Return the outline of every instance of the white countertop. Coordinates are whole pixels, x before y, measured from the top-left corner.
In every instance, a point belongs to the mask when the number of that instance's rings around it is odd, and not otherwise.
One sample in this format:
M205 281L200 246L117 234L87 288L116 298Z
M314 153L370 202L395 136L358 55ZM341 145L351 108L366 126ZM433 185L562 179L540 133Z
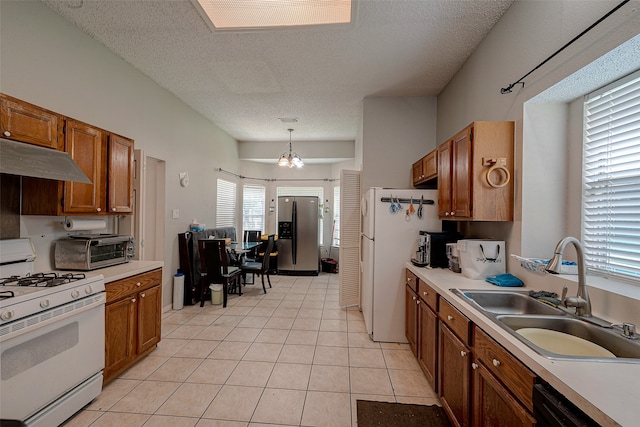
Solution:
M640 426L640 363L552 360L538 354L498 325L460 297L452 293L449 289L501 289L482 280L471 280L461 274L457 274L445 269L429 269L417 267L407 262L406 267L431 286L443 297L526 365L534 372L599 423L604 426ZM513 288L513 290L528 290L533 288Z
M154 270L163 267L163 261L137 261L133 260L122 264L90 271L85 273L87 277L98 275L103 275L105 284L130 277L139 274Z

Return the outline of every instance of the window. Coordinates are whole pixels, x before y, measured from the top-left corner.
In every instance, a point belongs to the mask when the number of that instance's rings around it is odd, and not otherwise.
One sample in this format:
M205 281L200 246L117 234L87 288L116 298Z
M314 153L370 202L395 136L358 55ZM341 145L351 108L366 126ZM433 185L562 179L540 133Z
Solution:
M235 216L236 208L236 183L221 179L217 179L217 195L216 208L217 212L216 219L216 227L232 227L236 225L236 220Z
M585 247L586 262L588 269L602 274L640 279L640 194L640 70L585 97L584 122L583 191L582 237Z
M340 247L340 186L334 186L333 209L333 217L332 246Z
M252 185L243 185L243 230L259 230L265 233L265 201L266 191L264 186Z
M320 204L323 200L323 187L277 187L277 196L317 196ZM319 222L319 245L323 245L323 222L322 218Z

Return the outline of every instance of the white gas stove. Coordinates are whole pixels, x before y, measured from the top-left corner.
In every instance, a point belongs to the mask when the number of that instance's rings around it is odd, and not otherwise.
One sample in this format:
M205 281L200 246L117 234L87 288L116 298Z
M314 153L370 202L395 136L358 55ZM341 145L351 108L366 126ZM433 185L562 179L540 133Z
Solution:
M36 255L29 239L0 240L0 365L2 372L0 380L0 389L13 391L0 394L0 419L22 420L27 426L41 427L60 424L96 397L101 390L104 361L104 311L106 296L103 275L92 275L88 278L82 273L33 273L33 265Z

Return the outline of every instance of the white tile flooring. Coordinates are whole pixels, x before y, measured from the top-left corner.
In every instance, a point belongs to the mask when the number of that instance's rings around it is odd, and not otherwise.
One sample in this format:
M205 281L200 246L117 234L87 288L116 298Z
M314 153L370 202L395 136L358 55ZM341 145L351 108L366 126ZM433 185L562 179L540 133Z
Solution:
M163 313L162 340L155 351L110 383L96 400L66 423L64 427L143 426L213 427L224 426L356 426L356 400L360 399L432 405L439 404L407 344L373 343L366 332L363 317L357 308L341 309L338 304L338 275L323 273L316 277L271 276L273 288L264 295L258 277L255 285L248 285L243 296L230 295L227 308L206 302L204 307L186 306L181 310Z

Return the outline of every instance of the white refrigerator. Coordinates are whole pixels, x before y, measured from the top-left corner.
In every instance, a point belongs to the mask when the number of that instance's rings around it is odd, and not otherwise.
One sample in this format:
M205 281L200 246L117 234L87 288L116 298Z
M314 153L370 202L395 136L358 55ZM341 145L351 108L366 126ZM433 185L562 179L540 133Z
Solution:
M437 200L437 190L399 189L390 189L375 187L366 191L361 202L363 231L361 241L361 285L360 306L363 313L367 331L373 341L406 343L405 330L405 271L404 264L413 258L418 247L419 231L427 231L438 232L442 231L442 222L438 219ZM407 215L407 210L411 208L413 204L414 213ZM420 210L421 197L424 202ZM398 199L402 208L398 209Z

